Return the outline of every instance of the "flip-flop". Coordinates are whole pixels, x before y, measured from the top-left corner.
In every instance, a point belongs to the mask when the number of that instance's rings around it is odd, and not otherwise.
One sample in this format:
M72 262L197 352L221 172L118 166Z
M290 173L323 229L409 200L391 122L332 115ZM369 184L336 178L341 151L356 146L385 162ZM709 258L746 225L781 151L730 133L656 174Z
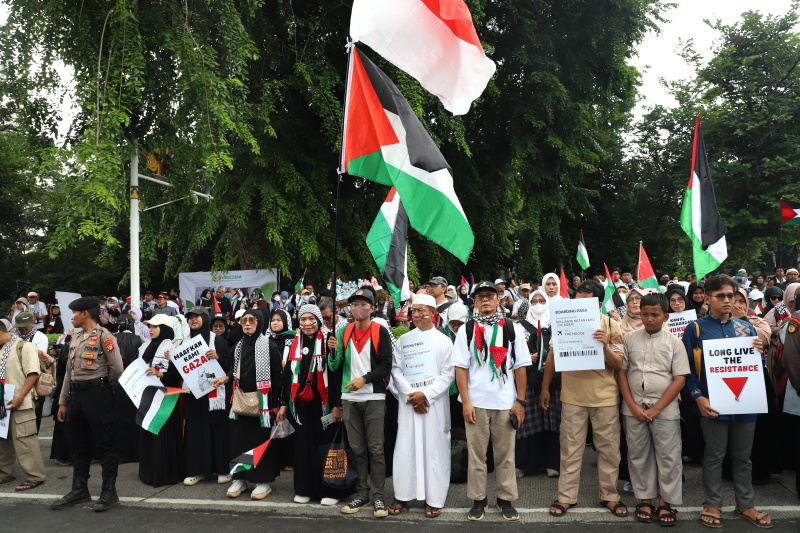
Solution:
M637 521L648 523L654 521L653 514L656 510L655 506L651 503L646 502L642 502L635 506L635 511L634 515ZM651 510L649 512L644 510L644 508L647 507ZM640 517L639 514L646 515L645 517Z
M677 521L677 515L678 511L674 509L669 505L659 506L656 510L657 516L654 516L653 520L658 522L660 526L669 527L674 526ZM660 512L664 510L669 512L668 513L661 515ZM669 518L673 519L670 521L665 519Z
M569 509L574 508L572 507L577 507L577 504L565 504L569 507L565 507L559 503L557 499L550 507L552 508L556 508L560 513L553 512L551 509L549 512L550 515L556 517L561 517L565 515Z
M742 509L741 509L736 506L734 512L736 515L747 520L751 523L757 527L764 529L769 529L775 526L773 522L766 524L760 522L764 517L768 516L768 513L762 512L758 513L755 519L752 518L746 515Z
M612 501L600 501L599 504L602 507L604 507L610 511L615 517L622 518L629 516L627 508L625 504L621 502L617 502L617 504L612 507L608 507L608 505ZM617 513L617 510L622 507L626 508L624 513Z
M389 514L394 515L398 515L402 513L406 506L407 502L400 501L395 499L392 503L388 508Z
M441 508L435 508L428 505L425 506L426 512L426 517L429 518L434 518L438 517L441 513Z
M30 490L36 488L44 483L44 481L25 481L15 488L15 492L20 492Z

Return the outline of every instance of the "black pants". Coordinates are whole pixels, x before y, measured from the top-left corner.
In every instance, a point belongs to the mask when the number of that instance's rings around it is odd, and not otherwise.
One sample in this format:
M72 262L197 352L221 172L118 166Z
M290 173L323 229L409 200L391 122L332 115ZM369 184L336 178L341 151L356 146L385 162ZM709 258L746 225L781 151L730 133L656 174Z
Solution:
M116 452L114 398L113 393L108 385L84 390L71 390L67 406L66 429L69 447L73 455L75 477L89 478L93 446L96 448L101 464L103 478L116 477L119 459Z

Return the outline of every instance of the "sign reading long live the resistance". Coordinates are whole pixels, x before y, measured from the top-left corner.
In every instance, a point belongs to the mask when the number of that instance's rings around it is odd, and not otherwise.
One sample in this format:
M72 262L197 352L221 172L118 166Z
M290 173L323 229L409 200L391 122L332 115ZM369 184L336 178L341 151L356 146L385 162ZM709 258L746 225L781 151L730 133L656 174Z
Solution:
M550 302L553 347L555 367L555 371L596 370L605 368L605 362L602 343L592 338L595 331L601 328L599 302L597 298L583 298L554 301Z
M704 365L708 386L710 406L722 415L766 413L768 409L761 354L753 346L754 337L736 337L736 338L708 340L703 341Z

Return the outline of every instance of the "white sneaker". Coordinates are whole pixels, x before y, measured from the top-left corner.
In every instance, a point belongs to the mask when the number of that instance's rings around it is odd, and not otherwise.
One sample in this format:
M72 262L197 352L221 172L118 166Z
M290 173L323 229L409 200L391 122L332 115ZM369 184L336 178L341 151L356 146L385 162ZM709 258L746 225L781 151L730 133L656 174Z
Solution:
M217 483L220 484L224 484L228 483L232 480L232 476L229 474L225 475L218 475L218 478Z
M546 471L547 476L552 478L559 477L560 474L559 471L552 469L547 468Z
M338 499L330 498L322 498L320 503L324 506L335 506L339 504L339 500Z
M233 498L239 497L243 491L247 489L247 484L245 480L238 479L233 481L227 492L227 496Z
M256 486L251 494L251 499L259 500L263 499L272 492L270 485L266 483L261 483L256 485Z
M627 483L626 481L623 487L623 491L628 492L634 492L633 488L632 483L628 481Z
M305 504L310 502L310 497L305 496L295 495L293 501L296 503Z
M192 486L205 479L206 479L206 476L189 476L191 477L186 477L183 482L184 485L188 486Z

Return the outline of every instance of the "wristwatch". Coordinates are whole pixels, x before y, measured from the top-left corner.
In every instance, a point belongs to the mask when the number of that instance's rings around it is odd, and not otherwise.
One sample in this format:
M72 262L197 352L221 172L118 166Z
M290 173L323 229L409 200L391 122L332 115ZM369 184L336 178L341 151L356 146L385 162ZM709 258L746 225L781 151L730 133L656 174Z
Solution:
M519 403L523 406L526 406L527 404L527 400L522 400L518 398L514 401L517 403Z

